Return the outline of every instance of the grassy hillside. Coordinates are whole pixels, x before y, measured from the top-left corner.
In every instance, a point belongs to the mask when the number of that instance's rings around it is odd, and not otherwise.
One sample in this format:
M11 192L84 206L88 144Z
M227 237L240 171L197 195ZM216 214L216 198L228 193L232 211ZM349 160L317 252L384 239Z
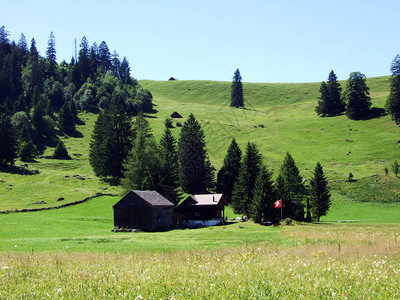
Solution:
M193 113L200 122L205 133L207 146L212 163L218 170L221 166L228 146L234 136L243 150L248 141L256 142L269 169L277 171L287 150L291 153L300 169L302 176L309 179L317 161L321 162L335 192L335 198L358 202L392 203L398 201L400 192L397 179L391 174L384 176L384 167L390 168L393 161L399 158L399 130L389 116L381 115L389 89L388 77L379 77L366 80L372 95L373 112L368 120L352 121L343 116L328 118L319 118L314 111L319 93L319 83L294 84L274 83L244 83L245 109L229 108L231 82L191 81L141 81L140 84L152 92L157 113L149 118L154 133L158 139L164 130L164 119L176 110L185 118L174 120L174 124L183 123L189 114ZM82 133L82 137L61 137L74 160L66 161L41 158L27 168L34 175L22 175L26 168L18 167L21 162L16 163L17 167L0 172L0 210L8 210L55 206L74 201L102 192L118 194L120 190L96 178L88 161L89 143L96 115L83 113L80 116L84 124L78 126L77 130ZM351 171L358 181L353 184L343 183ZM177 126L171 130L177 138L181 129ZM51 155L55 148L48 148L43 156ZM81 175L86 180L79 180L74 175ZM344 90L346 82L341 82ZM41 173L34 174L35 169Z

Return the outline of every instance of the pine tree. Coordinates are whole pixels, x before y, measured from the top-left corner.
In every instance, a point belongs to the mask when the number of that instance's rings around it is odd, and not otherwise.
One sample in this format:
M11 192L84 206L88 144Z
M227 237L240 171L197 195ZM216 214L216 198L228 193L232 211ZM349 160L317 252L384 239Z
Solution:
M345 93L345 99L347 100L346 109L346 114L348 118L356 120L366 117L370 113L371 99L369 95L369 89L366 84L366 79L365 75L358 72L351 73L347 82L347 85Z
M62 132L66 133L70 133L74 131L75 130L75 126L74 117L71 111L71 108L69 103L67 102L66 101L60 110L59 115L59 128Z
M217 192L224 194L225 199L229 202L231 202L233 188L239 174L241 160L242 158L242 152L240 148L235 139L232 139L231 143L228 149L224 160L223 165L218 173L217 178Z
M59 141L54 151L52 158L55 159L71 159L71 157L69 155L64 143L61 141Z
M157 190L159 187L161 172L160 166L161 164L161 160L159 156L159 150L154 137L151 133L151 129L148 122L144 122L144 120L140 120L140 118L144 118L141 113L136 119L140 121L135 124L135 129L136 137L133 143L133 147L129 154L127 162L124 167L125 171L122 183L126 191L134 189L145 190Z
M238 107L242 107L244 106L243 89L241 80L242 80L239 69L237 69L234 73L231 89L231 102L230 106L238 108Z
M190 114L188 119L185 122L181 130L178 146L178 151L180 174L179 172L180 180L180 184L184 192L189 193L194 193L205 192L207 189L207 168L206 166L207 154L204 134L199 123L196 119L193 114Z
M337 80L337 76L332 70L329 75L327 83L323 82L321 83L320 92L321 93L316 110L317 113L322 116L330 116L339 115L345 111L345 105L342 100L341 93L341 88L340 84Z
M38 154L38 150L30 138L29 140L25 141L24 141L20 144L18 152L18 156L22 161L27 162L33 161L37 156Z
M301 203L303 197L305 193L305 189L304 187L302 178L293 158L288 151L281 166L280 173L284 183L284 186L283 190L280 186L282 196L283 204L283 209L288 216L294 218L296 217L296 213L294 207L293 202L297 201Z
M254 143L248 142L239 172L239 175L234 185L232 196L232 207L236 213L241 213L249 215L250 211L250 205L253 199L254 186L262 164L262 157Z
M47 74L49 78L53 76L55 76L57 65L56 58L55 39L53 32L51 32L49 38L48 42L48 46L46 50L47 66Z
M328 77L327 90L331 105L330 110L330 115L339 115L345 111L345 104L342 99L341 94L342 89L339 82L338 83L337 77L333 70L332 69Z
M16 151L16 147L14 135L12 128L11 119L8 110L6 106L0 104L0 167L4 166L8 164L13 164L15 160L17 155Z
M313 218L319 222L321 216L325 216L329 209L331 204L330 195L330 190L328 186L328 182L324 173L322 165L318 162L315 168L313 177L310 181L310 186L311 190L310 201L311 210Z
M386 107L385 107L387 112L392 118L398 126L400 123L400 57L398 54L394 59L392 63L391 68L392 75L390 79L390 93L386 101Z
M126 113L125 99L122 93L116 92L113 95L109 110L108 108L102 113L100 113L95 125L90 146L89 159L90 163L93 168L96 175L102 177L111 177L114 179L118 180L123 176L124 170L123 166L127 160L128 154L132 147L132 134L131 121L129 117Z
M160 188L159 192L165 197L174 203L175 203L177 198L176 191L179 185L179 177L177 145L177 142L170 129L166 126L164 133L161 138L160 143L161 176Z
M329 106L328 91L326 83L324 81L321 83L320 90L320 96L318 101L318 105L315 110L316 110L317 114L322 116L324 117L328 115L330 110Z
M102 41L99 46L99 51L98 56L99 54L100 65L104 72L111 70L111 54L107 45L105 41Z
M256 180L254 188L254 196L250 206L250 216L255 223L262 223L268 220L274 220L274 203L276 200L276 194L272 178L272 174L268 171L266 167L262 165Z
M109 173L107 169L108 154L108 150L107 146L109 137L109 127L111 120L110 115L103 111L101 111L98 116L94 126L90 144L89 161L93 169L95 174L100 177L107 177Z

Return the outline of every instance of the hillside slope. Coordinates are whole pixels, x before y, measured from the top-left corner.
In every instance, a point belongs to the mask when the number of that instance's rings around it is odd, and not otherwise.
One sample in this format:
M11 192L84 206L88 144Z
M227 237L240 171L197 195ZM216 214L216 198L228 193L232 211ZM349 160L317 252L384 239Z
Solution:
M191 112L199 120L205 133L207 146L212 163L218 170L221 166L230 141L234 136L243 150L249 141L257 144L268 168L276 174L287 150L291 153L297 164L303 177L309 179L317 161L321 162L333 189L334 198L364 202L393 202L400 198L397 179L391 174L384 176L384 167L389 169L394 160L399 160L399 129L389 116L381 115L389 90L388 77L368 78L367 83L371 90L373 113L370 119L361 121L352 121L343 116L328 118L319 118L315 112L320 83L294 84L274 83L244 83L245 109L229 108L230 88L231 82L191 81L174 81L170 82L148 81L141 81L140 84L152 92L157 113L149 118L155 136L159 139L164 129L164 120L174 111L178 111L184 118L174 120L173 134L178 138L180 130L178 122L182 124ZM1 195L0 210L11 210L25 208L47 207L79 200L100 192L120 193L120 188L111 186L95 177L88 161L88 153L91 134L97 115L82 112L80 116L84 123L77 128L82 137L62 137L74 161L64 161L41 158L28 166L30 170L39 170L41 174L31 175L22 175L20 166L0 174L0 191ZM353 173L358 182L349 186L343 184L349 173ZM44 155L51 155L53 148L48 148ZM73 175L80 175L87 180L79 180ZM378 175L372 179L362 179L372 175ZM58 198L65 198L62 202L58 202ZM341 82L344 90L346 82Z

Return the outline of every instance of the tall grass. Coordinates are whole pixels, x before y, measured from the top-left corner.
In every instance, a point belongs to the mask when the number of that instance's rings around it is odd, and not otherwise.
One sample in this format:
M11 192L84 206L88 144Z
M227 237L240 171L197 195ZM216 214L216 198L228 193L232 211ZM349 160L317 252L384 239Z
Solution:
M0 253L0 298L11 299L67 298L82 299L114 298L119 299L297 299L395 299L400 297L398 286L400 279L400 246L397 234L399 226L326 226L321 227L287 226L282 233L294 240L291 246L282 246L266 243L253 246L248 245L234 248L223 248L216 250L187 250L170 252L100 253L75 253L61 252L36 254L32 253L21 254L11 253Z

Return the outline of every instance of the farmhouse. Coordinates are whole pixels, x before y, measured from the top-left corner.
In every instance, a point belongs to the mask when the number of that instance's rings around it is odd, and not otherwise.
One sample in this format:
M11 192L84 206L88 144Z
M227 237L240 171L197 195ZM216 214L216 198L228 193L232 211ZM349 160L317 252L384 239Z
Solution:
M176 207L176 213L182 216L183 226L193 227L210 226L217 225L223 222L225 216L224 213L224 208L226 204L226 201L223 194L199 194L197 195L189 196Z
M113 206L114 212L114 226L122 228L138 229L146 231L154 231L167 230L173 228L173 214L174 206L171 202L155 191L142 191L132 190Z

